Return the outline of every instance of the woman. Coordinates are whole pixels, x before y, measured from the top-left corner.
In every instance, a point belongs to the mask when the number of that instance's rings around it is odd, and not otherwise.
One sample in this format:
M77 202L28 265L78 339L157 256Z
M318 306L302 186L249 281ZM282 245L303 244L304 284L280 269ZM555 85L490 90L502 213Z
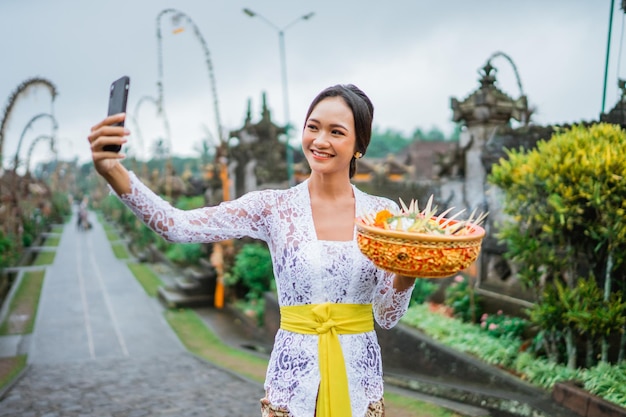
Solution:
M106 179L122 201L149 226L167 240L175 242L212 242L246 236L266 241L271 252L281 314L281 327L276 336L265 380L266 396L261 402L263 416L325 417L366 416L384 416L381 354L373 325L374 318L383 329L393 327L406 311L415 279L396 275L378 269L359 251L355 238L354 218L359 214L377 211L394 205L390 200L365 194L349 183L356 170L356 161L365 154L371 135L373 107L368 97L354 85L336 85L323 90L312 102L306 115L302 136L302 149L311 169L311 175L306 181L289 189L256 191L216 206L187 211L177 210L154 194L118 162L124 155L103 151L103 145L124 145L129 130L111 125L124 119L124 114L111 116L94 126L89 137L95 169Z

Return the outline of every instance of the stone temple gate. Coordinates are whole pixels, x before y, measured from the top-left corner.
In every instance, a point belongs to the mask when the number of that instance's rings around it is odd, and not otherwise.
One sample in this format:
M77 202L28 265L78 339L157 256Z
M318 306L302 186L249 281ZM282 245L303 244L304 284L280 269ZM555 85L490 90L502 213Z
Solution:
M253 123L251 115L251 104L249 99L244 127L230 132L229 137L239 139L237 143L229 149L229 169L233 175L235 196L240 196L250 191L262 188L275 187L283 188L287 178L287 169L285 151L286 145L278 139L287 132L285 127L281 127L272 122L271 113L267 106L266 95L263 92L261 118L258 123Z

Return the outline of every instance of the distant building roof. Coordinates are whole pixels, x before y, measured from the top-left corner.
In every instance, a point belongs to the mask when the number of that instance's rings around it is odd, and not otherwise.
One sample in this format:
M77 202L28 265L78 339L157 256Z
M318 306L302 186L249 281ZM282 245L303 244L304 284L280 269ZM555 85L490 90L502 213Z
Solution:
M407 147L402 153L398 154L397 159L406 165L413 168L412 179L433 179L437 174L436 165L442 156L447 154L454 153L458 145L458 142L446 141L427 141L417 140Z

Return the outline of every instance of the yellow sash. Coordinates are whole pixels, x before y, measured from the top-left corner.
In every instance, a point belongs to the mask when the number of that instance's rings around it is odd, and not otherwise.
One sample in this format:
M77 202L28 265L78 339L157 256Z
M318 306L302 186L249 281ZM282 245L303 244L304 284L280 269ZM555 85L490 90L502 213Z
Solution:
M289 306L281 307L281 329L302 334L319 334L318 343L320 374L321 379L316 407L316 417L346 417L351 415L351 408L346 368L338 334L352 334L368 332L374 329L373 317L371 304L342 304L324 303L320 304Z

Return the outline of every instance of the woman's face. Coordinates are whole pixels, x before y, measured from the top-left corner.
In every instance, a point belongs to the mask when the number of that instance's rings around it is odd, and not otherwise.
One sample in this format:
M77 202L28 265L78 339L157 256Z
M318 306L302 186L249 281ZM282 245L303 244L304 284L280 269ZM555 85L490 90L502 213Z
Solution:
M302 137L302 144L303 152L313 172L328 174L345 171L347 177L349 172L349 165L355 151L356 138L355 134L354 117L350 108L341 97L328 97L317 104L306 121Z

